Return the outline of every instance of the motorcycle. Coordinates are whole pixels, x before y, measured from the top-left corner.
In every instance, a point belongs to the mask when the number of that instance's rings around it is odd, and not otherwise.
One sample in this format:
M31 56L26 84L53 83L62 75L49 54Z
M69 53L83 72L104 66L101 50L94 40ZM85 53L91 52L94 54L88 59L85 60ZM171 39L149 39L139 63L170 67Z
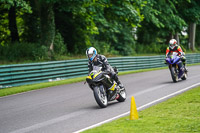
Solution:
M108 101L112 101L117 100L119 102L124 102L126 98L126 92L125 88L120 88L114 80L110 78L109 74L107 72L101 71L101 67L95 66L94 66L92 71L90 73L86 78L86 82L87 82L89 86L93 91L94 96L97 103L101 108L103 108L107 107L108 103ZM116 73L117 71L117 69L113 69L115 70Z
M173 52L170 56L169 54L167 58L166 57L166 62L168 65L171 75L173 82L177 82L179 78L180 79L181 78L182 80L186 80L187 78L187 72L184 65L183 64L181 60L181 57L177 55L179 54L177 52Z

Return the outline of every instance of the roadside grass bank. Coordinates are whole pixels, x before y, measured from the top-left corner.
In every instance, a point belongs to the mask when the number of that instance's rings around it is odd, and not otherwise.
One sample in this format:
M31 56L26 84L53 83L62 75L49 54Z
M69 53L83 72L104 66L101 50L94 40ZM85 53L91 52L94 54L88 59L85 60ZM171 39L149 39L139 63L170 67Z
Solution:
M0 89L0 97L1 97L14 94L25 92L29 91L34 90L50 87L61 85L75 83L85 81L86 76L82 77L81 77L69 79L57 81L41 83L37 84L34 84L21 86L8 88ZM162 68L157 68L143 69L131 71L123 72L119 72L118 76L119 75L123 75L136 73L143 72L151 71L156 70L167 69L167 67L160 67ZM192 64L195 65L200 65L200 63L196 63L198 64ZM190 65L189 65L187 66L192 66Z
M41 83L36 84L26 85L15 87L0 89L0 97L6 96L9 95L20 93L29 91L34 90L50 87L61 85L70 84L74 83L81 82L85 81L87 75L83 77L81 77L75 78L62 80L58 81L49 82ZM156 68L146 69L131 71L123 72L119 72L118 76L119 75L123 75L135 73L151 71L155 70L166 69L166 67L161 67L163 68Z
M144 110L138 112L139 116L139 120L129 120L129 116L123 117L113 121L109 123L104 124L98 127L87 130L82 133L185 133L200 132L200 86L199 86L170 99L161 103L152 106Z

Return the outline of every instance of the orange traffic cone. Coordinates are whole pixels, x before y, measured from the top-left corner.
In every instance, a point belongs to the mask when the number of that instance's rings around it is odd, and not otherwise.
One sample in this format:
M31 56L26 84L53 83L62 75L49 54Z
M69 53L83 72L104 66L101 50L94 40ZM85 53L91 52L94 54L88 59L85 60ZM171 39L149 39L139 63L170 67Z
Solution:
M131 102L130 115L130 120L135 120L139 119L139 118L136 106L134 97L132 95Z

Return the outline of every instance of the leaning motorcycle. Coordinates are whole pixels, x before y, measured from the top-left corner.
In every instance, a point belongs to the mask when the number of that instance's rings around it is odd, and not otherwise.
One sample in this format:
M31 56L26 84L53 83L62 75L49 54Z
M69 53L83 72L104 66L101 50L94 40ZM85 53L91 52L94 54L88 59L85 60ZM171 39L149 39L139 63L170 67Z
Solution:
M182 80L186 80L187 78L187 72L181 60L181 57L177 55L179 54L176 52L174 52L166 58L166 62L168 65L171 75L173 82L177 82L179 78L180 79L181 78Z
M101 71L101 67L93 67L93 69L90 73L86 78L86 81L91 89L93 90L94 96L97 103L101 108L103 108L107 107L108 103L108 101L112 101L116 100L120 102L124 102L126 98L126 92L125 88L120 88L114 80L110 78L109 74L107 72ZM116 68L115 71L117 70Z

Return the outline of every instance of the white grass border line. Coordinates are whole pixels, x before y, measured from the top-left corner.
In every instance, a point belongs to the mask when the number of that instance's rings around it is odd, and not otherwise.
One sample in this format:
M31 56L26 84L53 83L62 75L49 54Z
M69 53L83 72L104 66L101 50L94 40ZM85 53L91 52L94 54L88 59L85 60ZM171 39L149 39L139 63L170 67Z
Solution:
M142 110L142 109L154 104L165 99L169 98L173 96L181 93L195 87L200 85L200 82L195 84L180 90L168 95L158 99L146 104L141 106L136 109L138 110ZM87 130L101 125L105 123L107 123L111 121L127 115L131 112L129 111L127 112L112 118L106 120L101 122L85 128L77 131L73 133L79 133Z

